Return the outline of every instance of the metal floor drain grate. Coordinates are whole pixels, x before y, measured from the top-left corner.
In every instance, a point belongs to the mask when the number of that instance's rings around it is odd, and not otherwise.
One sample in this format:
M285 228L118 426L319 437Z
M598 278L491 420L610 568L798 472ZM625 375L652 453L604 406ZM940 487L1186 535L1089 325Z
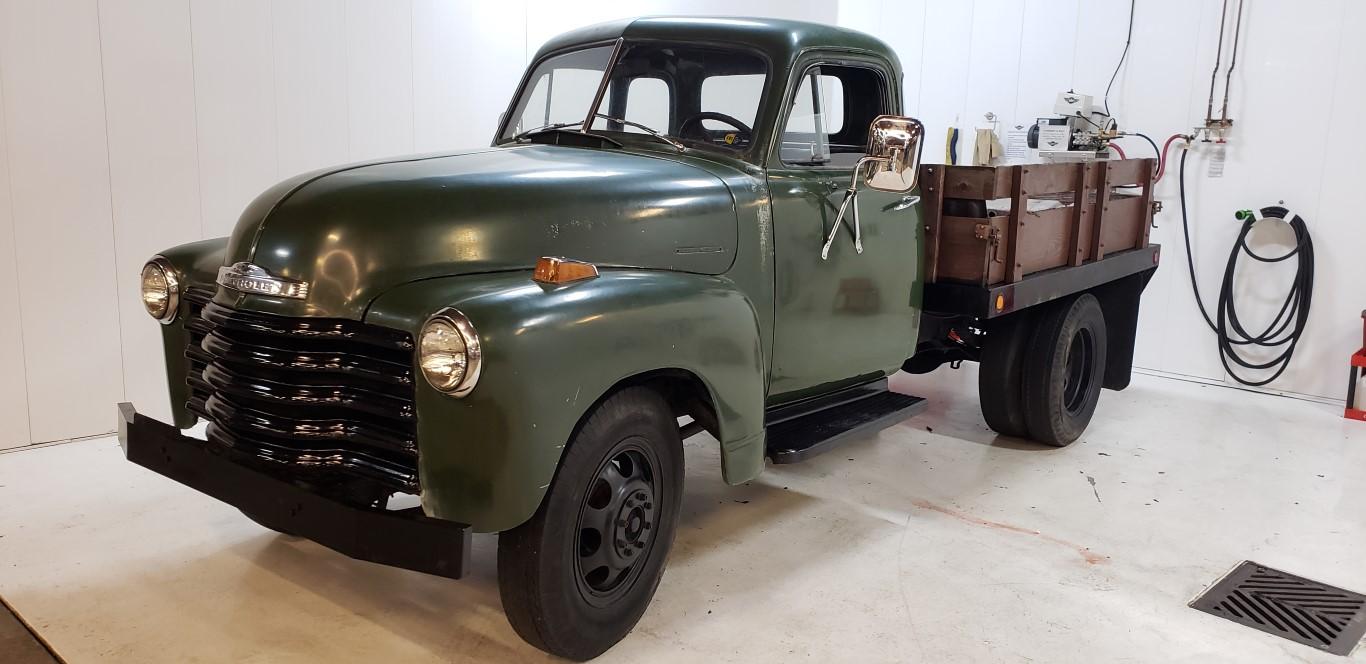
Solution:
M1251 562L1246 561L1191 602L1191 607L1247 626L1334 654L1347 655L1366 632L1366 596L1293 575Z

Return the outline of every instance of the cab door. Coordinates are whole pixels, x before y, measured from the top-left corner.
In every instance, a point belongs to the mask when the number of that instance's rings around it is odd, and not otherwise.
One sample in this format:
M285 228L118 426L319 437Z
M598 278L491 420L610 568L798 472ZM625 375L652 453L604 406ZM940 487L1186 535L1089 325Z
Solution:
M893 373L913 352L919 324L922 223L919 216L918 191L888 194L860 185L859 201L862 253L856 249L848 213L825 259L821 254L859 159L866 155L869 125L879 115L898 112L892 101L899 93L887 67L878 61L827 58L808 61L788 87L788 98L768 167L768 182L772 203L775 262L775 328L768 404L797 400Z

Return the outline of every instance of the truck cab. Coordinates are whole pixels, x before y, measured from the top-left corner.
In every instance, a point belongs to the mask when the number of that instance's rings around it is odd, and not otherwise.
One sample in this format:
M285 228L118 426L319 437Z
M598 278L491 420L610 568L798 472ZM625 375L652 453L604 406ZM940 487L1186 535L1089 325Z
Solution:
M267 528L305 536L353 557L458 579L464 571L472 532L499 533L499 586L509 619L522 638L551 653L575 659L593 658L621 639L639 619L659 583L678 520L683 485L682 440L705 431L718 441L726 482L746 483L771 463L797 462L845 439L913 415L924 400L886 390L887 375L960 359L982 359L984 329L1008 327L961 310L922 326L928 224L921 198L921 123L903 116L901 66L887 44L859 32L777 19L643 18L594 26L555 37L534 56L488 148L354 163L296 176L269 189L245 208L231 236L170 248L151 259L143 273L143 302L162 327L174 421L162 424L120 404L120 437L128 459L235 506ZM1093 409L1100 378L1088 364L1068 392ZM1001 407L1022 412L1017 375ZM203 441L180 433L200 420L208 422ZM390 508L404 494L417 497L420 507Z

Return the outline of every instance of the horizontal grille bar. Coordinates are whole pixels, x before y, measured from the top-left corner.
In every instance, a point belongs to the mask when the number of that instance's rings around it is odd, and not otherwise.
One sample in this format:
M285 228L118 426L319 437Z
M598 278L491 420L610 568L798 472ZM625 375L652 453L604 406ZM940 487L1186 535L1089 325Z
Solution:
M185 295L190 307L187 385L190 390L187 408L209 421L208 440L261 461L287 465L296 470L375 482L393 491L416 492L418 486L416 420L412 362L413 342L407 333L349 320L288 317L235 310L212 301L213 291L190 289Z
M411 339L406 333L348 320L301 318L285 318L271 315L237 311L209 301L203 312L203 318L217 328L305 342L324 341L356 342L396 351L395 357L403 358L414 349Z

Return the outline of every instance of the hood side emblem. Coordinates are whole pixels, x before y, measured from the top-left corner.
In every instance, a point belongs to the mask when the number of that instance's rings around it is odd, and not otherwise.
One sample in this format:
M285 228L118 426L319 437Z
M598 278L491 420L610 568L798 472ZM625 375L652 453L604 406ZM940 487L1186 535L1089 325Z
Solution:
M266 269L247 262L239 262L229 266L220 267L216 281L219 285L242 293L264 295L292 299L305 299L309 291L309 283L301 281L272 276Z

